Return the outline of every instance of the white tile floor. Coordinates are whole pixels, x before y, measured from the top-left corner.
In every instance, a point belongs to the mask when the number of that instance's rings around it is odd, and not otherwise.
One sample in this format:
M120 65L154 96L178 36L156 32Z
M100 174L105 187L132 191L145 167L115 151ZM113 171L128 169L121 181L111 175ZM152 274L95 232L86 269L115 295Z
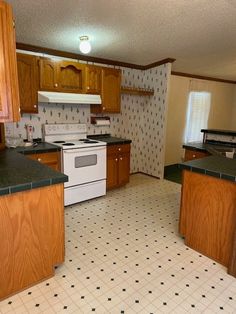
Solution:
M236 279L228 275L225 268L209 259L186 247L178 233L178 216L181 185L165 180L161 181L139 174L131 176L131 182L126 187L109 192L105 197L68 207L65 211L66 223L66 258L65 263L56 269L56 275L52 278L1 302L0 307L1 313L91 313L156 313L236 313Z

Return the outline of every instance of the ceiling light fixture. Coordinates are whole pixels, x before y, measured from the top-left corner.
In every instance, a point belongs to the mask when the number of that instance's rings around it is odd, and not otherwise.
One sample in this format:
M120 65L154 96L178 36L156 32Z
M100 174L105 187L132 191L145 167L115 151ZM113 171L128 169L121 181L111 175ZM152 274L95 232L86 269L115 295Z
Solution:
M79 48L82 53L85 54L89 53L91 50L91 45L89 41L89 37L87 36L82 36L79 38L80 40Z

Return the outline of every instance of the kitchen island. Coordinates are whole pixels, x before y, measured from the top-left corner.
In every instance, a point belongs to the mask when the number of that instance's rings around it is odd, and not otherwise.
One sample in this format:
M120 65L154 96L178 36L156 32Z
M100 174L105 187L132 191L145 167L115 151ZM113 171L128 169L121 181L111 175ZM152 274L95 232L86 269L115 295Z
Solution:
M54 275L54 266L64 261L64 212L63 189L63 183L68 180L67 176L35 161L29 159L15 150L9 149L0 152L0 256L0 300L50 277Z
M190 161L180 164L180 168L183 169L182 189L180 213L179 231L185 238L186 245L226 266L230 275L236 277L236 159L231 159L215 155L204 158Z

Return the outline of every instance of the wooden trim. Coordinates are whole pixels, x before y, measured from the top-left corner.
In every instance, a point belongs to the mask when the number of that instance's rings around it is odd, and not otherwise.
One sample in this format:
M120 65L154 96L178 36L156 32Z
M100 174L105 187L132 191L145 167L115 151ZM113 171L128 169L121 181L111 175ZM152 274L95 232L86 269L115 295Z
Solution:
M156 179L160 180L160 177L148 174L144 172L140 171L133 173L136 174L142 174Z
M173 58L166 58L164 59L163 59L159 61L149 64L145 66L142 66L142 70L145 70L159 66L163 64L170 63L172 63L177 60Z
M150 96L154 95L154 90L151 90L139 88L125 87L121 87L121 94L140 95L138 96Z
M131 63L123 62L119 61L96 57L73 53L68 52L49 48L37 46L21 43L16 43L16 48L20 50L22 50L40 53L44 53L50 55L67 58L69 58L91 62L109 65L124 67L126 67L134 69L144 70L159 66L166 63L171 62L171 63L175 61L175 59L171 58L167 58L150 64L145 66Z
M171 75L173 75L187 77L198 79L212 81L221 82L223 83L236 84L236 81L231 80L227 80L218 78L211 77L198 75L185 73L181 72L171 71Z

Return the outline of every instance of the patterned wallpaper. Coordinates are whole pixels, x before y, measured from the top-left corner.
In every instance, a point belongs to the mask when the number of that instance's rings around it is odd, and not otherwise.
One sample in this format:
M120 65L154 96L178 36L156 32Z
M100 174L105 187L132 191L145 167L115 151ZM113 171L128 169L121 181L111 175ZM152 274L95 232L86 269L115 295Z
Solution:
M88 134L99 134L110 133L114 136L132 139L131 152L131 173L140 171L160 178L163 178L165 131L167 106L168 86L171 69L171 64L165 64L158 67L143 71L126 68L121 68L122 72L122 85L133 87L154 88L154 96L149 97L130 95L125 94L121 96L121 114L107 114L111 119L111 126L95 126L90 124L90 105L52 104L39 104L39 114L24 114L19 123L7 123L5 126L6 136L19 136L26 138L25 124L29 124L33 125L34 131L34 139L42 136L41 129L43 123L86 123L88 128Z

